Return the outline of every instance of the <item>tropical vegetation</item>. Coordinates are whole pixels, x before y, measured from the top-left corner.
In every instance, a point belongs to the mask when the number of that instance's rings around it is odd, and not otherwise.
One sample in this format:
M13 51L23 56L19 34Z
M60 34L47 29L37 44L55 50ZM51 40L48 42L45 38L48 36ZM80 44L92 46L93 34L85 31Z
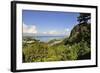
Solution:
M70 34L69 37L63 38L62 40L58 40L54 39L55 40L51 40L48 42L42 42L38 40L31 38L32 37L23 38L23 43L22 47L23 46L22 50L23 62L41 62L56 61L60 61L75 60L81 60L90 59L91 57L91 41L90 43L91 39L91 23L87 21L89 21L91 17L91 15L87 13L80 13L80 16L77 18L79 22L79 24L75 25L73 29L72 29ZM57 43L54 43L58 41L61 41ZM31 41L33 42L28 42Z

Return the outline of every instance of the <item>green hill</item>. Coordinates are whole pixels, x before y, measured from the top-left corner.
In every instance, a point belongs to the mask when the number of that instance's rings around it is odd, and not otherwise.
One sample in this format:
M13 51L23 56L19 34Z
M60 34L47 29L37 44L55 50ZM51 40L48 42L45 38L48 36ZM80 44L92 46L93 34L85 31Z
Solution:
M80 41L87 42L90 46L91 34L91 28L90 24L79 24L75 26L72 30L70 34L69 38L64 39L65 41L64 40L65 44L70 44L68 43L72 44L82 42Z
M80 46L79 47L78 49L76 46L77 50L80 50L76 53L78 53L78 58L76 59L89 59L90 58L91 50L90 52L91 48L90 50L91 46L90 48L91 34L91 24L87 23L82 23L77 25L72 29L72 30L70 34L69 38L64 39L63 43L65 44L63 45L68 45L72 46L76 44Z

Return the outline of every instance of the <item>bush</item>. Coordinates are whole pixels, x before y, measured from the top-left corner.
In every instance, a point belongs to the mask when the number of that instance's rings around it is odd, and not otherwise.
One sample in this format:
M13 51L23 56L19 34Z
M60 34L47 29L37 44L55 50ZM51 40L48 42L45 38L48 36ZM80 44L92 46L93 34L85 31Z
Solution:
M59 61L74 60L89 59L90 59L91 52L89 51L91 51L89 47L88 48L88 43L83 40L84 41L78 42L80 43L76 43L69 45L71 44L66 44L66 45L61 43L54 45L50 46L50 45L47 44L49 43L38 42L37 40L35 43L25 44L24 42L23 47L23 62L40 62L55 61Z

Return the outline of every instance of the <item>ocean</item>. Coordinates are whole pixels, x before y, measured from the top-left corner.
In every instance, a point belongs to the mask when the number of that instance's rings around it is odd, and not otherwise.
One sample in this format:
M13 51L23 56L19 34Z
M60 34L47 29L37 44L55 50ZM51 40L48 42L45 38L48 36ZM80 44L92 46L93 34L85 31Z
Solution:
M36 36L32 38L42 41L40 42L47 42L51 40L55 39L59 40L64 38L66 36Z

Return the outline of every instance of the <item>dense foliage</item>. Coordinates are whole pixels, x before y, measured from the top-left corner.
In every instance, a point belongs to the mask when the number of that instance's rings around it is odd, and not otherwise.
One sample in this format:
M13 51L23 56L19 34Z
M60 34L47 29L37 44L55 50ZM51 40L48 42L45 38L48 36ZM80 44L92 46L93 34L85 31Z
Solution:
M91 14L89 13L80 13L80 16L78 18L77 16L79 23L87 23L89 19L90 21L91 17Z

